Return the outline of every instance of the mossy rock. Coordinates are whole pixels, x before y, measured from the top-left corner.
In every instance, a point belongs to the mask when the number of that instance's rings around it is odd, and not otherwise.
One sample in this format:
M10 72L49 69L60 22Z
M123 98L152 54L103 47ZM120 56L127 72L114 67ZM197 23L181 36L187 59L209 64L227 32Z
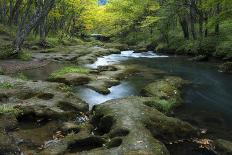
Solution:
M219 66L219 70L222 72L228 73L232 73L232 62L227 62Z
M183 103L181 95L181 88L184 87L182 86L188 82L179 77L169 76L171 77L165 77L164 79L158 80L154 82L149 84L142 90L142 94L147 97L151 97L151 100L147 101L146 104L146 105L157 108L159 110L166 113L170 113L175 107L179 106Z

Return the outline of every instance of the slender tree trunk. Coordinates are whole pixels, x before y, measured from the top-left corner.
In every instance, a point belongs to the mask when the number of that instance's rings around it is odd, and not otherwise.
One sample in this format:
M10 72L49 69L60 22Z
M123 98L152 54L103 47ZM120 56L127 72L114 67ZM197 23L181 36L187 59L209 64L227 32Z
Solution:
M202 0L199 0L199 7L200 5L199 13L199 35L201 39L203 36L203 23L204 21L203 12L201 8L202 6Z
M180 23L183 33L185 39L189 40L189 32L188 23L186 19L186 17L185 17L181 19L180 18Z
M208 37L208 15L206 13L205 22L205 37Z
M191 33L194 40L198 39L197 38L195 30L195 23L194 14L195 0L191 0L190 9L189 7L190 11L190 23Z
M13 21L13 20L17 21L19 10L21 5L23 1L24 0L17 0L11 12L9 19L9 24L11 25Z
M46 45L46 33L45 29L46 31L45 26L45 20L43 20L40 25L39 28L40 39L39 43L41 47L45 47Z
M3 0L3 9L2 16L2 20L4 24L6 23L7 9L7 0Z
M220 4L219 1L216 7L216 11L217 19L215 27L215 34L217 34L218 35L220 30L219 21L220 8Z

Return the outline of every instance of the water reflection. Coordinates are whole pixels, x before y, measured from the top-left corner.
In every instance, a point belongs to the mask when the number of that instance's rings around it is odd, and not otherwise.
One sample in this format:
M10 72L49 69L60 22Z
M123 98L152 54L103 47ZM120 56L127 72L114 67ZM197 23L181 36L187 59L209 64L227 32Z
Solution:
M107 95L103 95L91 89L81 86L76 88L76 91L79 96L88 103L89 103L91 108L93 105L102 103L109 100L114 99L121 98L134 95L136 95L139 93L135 90L137 89L129 82L123 81L120 85L114 86L110 88L109 88L111 93Z

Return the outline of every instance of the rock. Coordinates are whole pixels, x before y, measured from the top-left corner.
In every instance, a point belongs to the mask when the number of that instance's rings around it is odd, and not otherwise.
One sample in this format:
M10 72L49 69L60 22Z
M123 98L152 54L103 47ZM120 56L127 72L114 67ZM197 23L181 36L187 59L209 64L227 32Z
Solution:
M78 125L74 122L67 122L63 123L63 126L61 128L62 132L66 133L66 134L74 132L72 133L78 133L80 130L80 126Z
M105 94L105 95L110 93L110 92L109 88L116 85L120 84L120 81L113 79L100 79L102 80L98 80L92 81L88 84L85 86L89 87L89 88L94 90L99 93L104 94Z
M110 37L105 36L101 34L91 34L90 36L95 39L101 41L109 41L110 39Z
M81 85L89 83L89 81L92 79L87 75L76 73L68 73L61 76L55 77L51 77L47 80L55 82L64 83L70 85Z
M202 62L207 61L208 61L209 57L208 59L208 56L204 55L201 55L197 56L193 58L190 59L190 61Z
M13 140L14 139L12 139L8 136L0 131L0 154L3 155L21 155L19 148L17 146Z
M96 126L98 130L96 132L102 135L107 135L112 138L118 137L122 137L122 144L116 148L119 154L132 154L136 152L136 154L169 154L166 148L161 141L165 142L166 141L173 140L186 137L190 137L196 134L196 130L189 124L181 121L177 119L168 117L161 113L155 109L149 107L144 104L144 98L136 97L132 97L130 98L120 99L109 101L103 104L94 107L94 116L93 121Z
M151 97L151 100L146 102L147 105L150 106L155 107L162 112L169 113L176 107L181 105L183 101L182 102L181 93L181 89L187 82L181 78L179 77L170 76L168 77L163 78L165 79L158 80L154 82L149 84L142 90L142 94L147 97Z
M99 66L98 69L100 72L105 71L116 71L119 69L115 66L111 65L112 66Z
M120 99L109 101L94 107L91 116L92 117L91 121L85 123L79 127L80 131L75 134L68 135L58 141L51 143L38 154L46 154L59 155L59 154L102 155L126 154L131 155L154 155L152 154L161 155L170 155L164 144L166 143L184 138L189 138L196 135L197 130L189 124L180 120L166 116L154 108L148 107L144 103L148 98L136 97L129 97L131 98ZM64 124L66 129L74 128L78 127L75 124L71 123Z
M214 146L215 144L216 150L219 154L220 152L220 155L231 155L232 153L232 142L226 140L220 139L218 139L214 141Z
M232 62L225 62L227 63L223 63L223 64L219 66L219 71L227 73L232 73Z

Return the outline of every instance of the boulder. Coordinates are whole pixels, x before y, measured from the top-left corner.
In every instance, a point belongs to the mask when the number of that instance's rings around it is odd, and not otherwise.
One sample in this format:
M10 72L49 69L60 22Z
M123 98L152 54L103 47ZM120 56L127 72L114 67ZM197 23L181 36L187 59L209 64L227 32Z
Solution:
M76 73L68 73L61 76L55 77L51 77L47 80L55 82L64 83L70 85L81 85L89 83L89 81L92 79L87 75Z

